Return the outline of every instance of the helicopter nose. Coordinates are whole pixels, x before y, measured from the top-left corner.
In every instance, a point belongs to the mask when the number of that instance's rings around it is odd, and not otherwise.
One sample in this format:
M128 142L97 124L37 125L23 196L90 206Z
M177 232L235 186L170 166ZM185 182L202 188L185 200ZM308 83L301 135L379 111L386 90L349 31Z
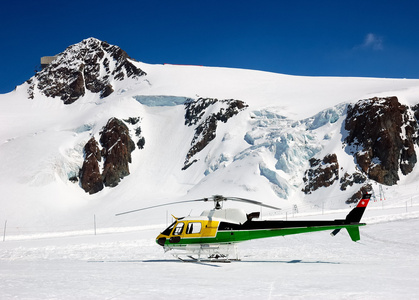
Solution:
M166 238L164 237L162 237L158 239L157 242L160 246L164 246L165 244Z

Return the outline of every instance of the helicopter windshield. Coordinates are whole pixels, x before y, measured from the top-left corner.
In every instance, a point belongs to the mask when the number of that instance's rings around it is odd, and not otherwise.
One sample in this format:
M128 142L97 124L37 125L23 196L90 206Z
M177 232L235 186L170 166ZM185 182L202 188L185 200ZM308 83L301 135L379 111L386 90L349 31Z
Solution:
M169 227L164 230L161 234L169 236L173 228L176 223L176 221L172 223Z

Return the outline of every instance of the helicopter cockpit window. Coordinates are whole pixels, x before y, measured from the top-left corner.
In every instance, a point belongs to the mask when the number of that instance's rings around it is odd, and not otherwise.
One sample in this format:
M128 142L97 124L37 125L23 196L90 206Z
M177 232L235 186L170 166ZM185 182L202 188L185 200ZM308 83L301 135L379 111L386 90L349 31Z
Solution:
M190 222L187 227L186 233L189 234L195 234L200 233L201 229L202 226L200 222Z
M183 222L179 222L175 228L173 232L173 235L180 235L182 232L184 227L184 223Z
M174 227L174 226L176 223L176 221L174 222L167 228L161 233L164 235L168 235L166 236L170 235L170 233Z

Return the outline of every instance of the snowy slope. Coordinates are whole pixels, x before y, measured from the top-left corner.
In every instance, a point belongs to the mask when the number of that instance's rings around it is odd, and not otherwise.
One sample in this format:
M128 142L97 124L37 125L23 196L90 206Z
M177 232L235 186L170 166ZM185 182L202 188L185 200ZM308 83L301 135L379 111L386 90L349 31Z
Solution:
M116 222L135 227L137 216L115 221L114 213L178 199L198 198L218 194L240 196L280 206L286 211L292 211L296 205L302 210L310 211L319 207L334 208L345 208L344 200L353 194L355 187L342 193L337 186L317 191L308 197L301 192L302 178L308 159L316 155L320 157L332 151L338 153L340 164L347 170L355 169L353 159L343 151L341 129L345 114L346 104L365 98L396 95L403 104L414 105L419 94L419 80L359 78L303 77L248 70L195 66L153 65L131 61L148 75L134 79L112 82L115 91L105 99L89 91L82 97L70 105L64 105L60 99L45 96L38 90L34 90L35 99L28 99L28 83L24 83L13 92L0 96L0 188L2 192L0 220L8 220L9 229L24 234L28 231L58 231L83 229L96 216L111 226ZM83 162L83 147L91 136L98 138L100 130L112 116L118 118L141 117L140 125L146 142L144 149L134 151L129 175L115 188L107 188L94 195L87 195L77 183L70 182L69 178L78 174ZM198 97L242 100L249 106L226 123L218 122L216 138L194 157L198 161L186 170L182 168L194 134L193 128L186 126L184 102ZM387 198L397 202L406 200L404 190L416 189L417 168L400 181L400 187L389 187ZM171 208L171 212L182 214L186 208ZM145 224L154 223L153 216L146 216Z

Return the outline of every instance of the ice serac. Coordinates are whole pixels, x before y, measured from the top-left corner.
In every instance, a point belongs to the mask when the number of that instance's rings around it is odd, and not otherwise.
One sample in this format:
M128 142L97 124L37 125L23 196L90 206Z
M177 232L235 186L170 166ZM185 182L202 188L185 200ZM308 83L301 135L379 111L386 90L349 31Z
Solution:
M68 47L64 52L60 53L54 61L28 81L29 85L28 92L28 97L33 99L35 88L47 97L58 97L66 104L70 104L77 100L85 95L87 90L93 93L99 94L101 98L105 98L114 92L113 81L121 81L127 78L135 79L147 74L145 72L134 65L131 59L126 52L117 46L111 45L106 42L93 38L88 38L74 45Z
M344 141L346 142L346 151L354 156L355 161L364 174L369 178L383 184L390 185L396 184L399 179L399 169L403 175L409 174L413 169L417 161L414 145L417 141L417 124L414 118L413 113L409 107L404 105L400 104L397 97L387 97L385 98L374 98L361 100L354 104L348 106L347 117L345 123L345 128L347 131L347 135Z

